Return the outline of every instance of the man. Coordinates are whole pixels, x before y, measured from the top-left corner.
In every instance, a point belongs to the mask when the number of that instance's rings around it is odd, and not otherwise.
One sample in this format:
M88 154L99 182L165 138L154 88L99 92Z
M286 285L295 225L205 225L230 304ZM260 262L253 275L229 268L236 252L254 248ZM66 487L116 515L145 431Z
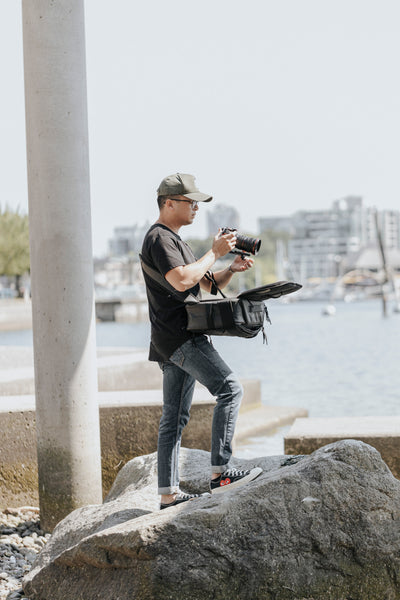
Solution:
M180 227L192 224L198 210L198 203L211 201L212 197L199 191L196 186L194 176L178 173L164 178L158 189L159 218L146 234L142 249L142 259L145 265L158 271L174 289L172 293L157 282L144 270L151 325L151 338L149 360L158 361L163 372L163 411L159 426L158 447L158 483L162 509L176 505L199 496L195 494L186 494L179 489L179 454L182 431L189 420L191 403L196 380L205 386L216 398L212 427L211 468L211 492L215 493L248 483L261 473L260 467L246 472L229 468L235 425L243 392L240 382L210 343L205 335L188 333L184 299L189 293L200 299L200 287L209 292L212 284L205 276L217 260L231 251L235 246L236 237L233 232L221 236L221 229L213 240L211 249L197 260L189 246L179 236ZM234 273L245 271L253 266L254 260L237 255L229 267L213 273L217 285L222 288L228 284Z

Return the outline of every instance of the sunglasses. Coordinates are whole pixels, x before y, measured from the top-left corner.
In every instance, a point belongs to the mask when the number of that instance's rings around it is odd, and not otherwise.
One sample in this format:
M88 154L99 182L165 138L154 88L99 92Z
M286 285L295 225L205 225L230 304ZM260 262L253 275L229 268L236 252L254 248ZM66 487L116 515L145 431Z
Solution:
M185 202L190 203L192 208L198 207L199 203L198 201L187 199L175 199L171 198L171 200L179 202Z

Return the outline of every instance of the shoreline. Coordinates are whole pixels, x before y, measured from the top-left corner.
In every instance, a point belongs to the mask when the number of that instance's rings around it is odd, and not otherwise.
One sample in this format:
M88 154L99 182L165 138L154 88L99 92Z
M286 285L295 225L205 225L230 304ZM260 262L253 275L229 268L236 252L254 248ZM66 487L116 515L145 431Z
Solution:
M7 332L27 330L32 330L32 306L31 299L0 299L0 332ZM142 305L127 302L123 304L116 311L115 318L115 322L124 323L134 323L147 321L147 303L143 302ZM96 322L103 322L97 319Z

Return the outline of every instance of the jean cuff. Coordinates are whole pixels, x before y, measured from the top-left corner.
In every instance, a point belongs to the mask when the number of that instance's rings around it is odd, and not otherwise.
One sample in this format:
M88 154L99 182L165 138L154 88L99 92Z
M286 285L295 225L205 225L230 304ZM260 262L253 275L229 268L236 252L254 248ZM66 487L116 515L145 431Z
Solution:
M225 465L211 466L211 473L223 473L228 468L228 464Z
M163 487L158 488L158 494L161 495L168 495L175 494L179 492L179 486L171 486L169 487Z

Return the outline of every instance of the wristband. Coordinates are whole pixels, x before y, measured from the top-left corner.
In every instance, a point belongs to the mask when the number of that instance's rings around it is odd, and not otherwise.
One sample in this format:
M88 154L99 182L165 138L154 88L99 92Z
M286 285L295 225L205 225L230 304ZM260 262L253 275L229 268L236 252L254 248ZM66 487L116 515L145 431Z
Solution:
M234 273L234 271L232 269L232 264L228 267L228 271L231 271L229 272Z

